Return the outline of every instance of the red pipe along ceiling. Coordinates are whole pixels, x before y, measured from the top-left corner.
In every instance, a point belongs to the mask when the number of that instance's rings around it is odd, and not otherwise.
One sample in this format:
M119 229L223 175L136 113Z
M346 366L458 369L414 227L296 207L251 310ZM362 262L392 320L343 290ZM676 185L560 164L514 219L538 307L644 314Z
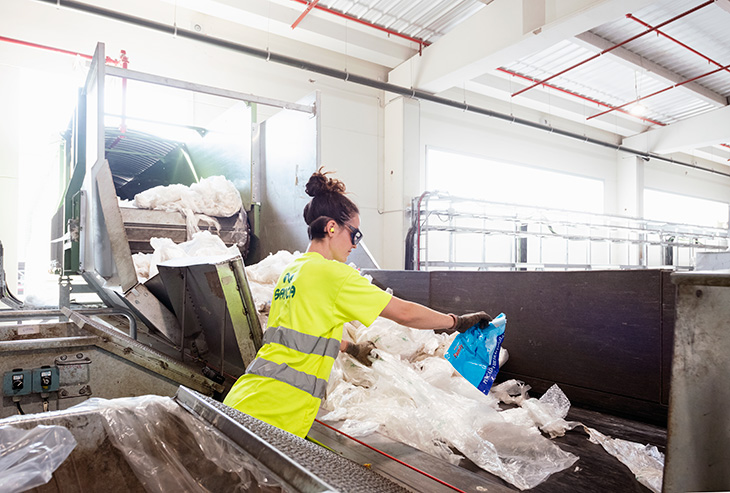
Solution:
M320 0L312 0L307 7L291 26L292 29L296 28L296 27L312 9L316 6L319 1Z
M384 32L388 34L402 38L418 44L419 46L419 54L422 53L422 48L428 46L432 43L423 40L405 35L390 29L379 26L350 15L322 6L318 4L319 0L312 0L311 2L307 0L292 0L302 4L307 5L307 9L299 17L292 26L292 29L296 27L307 14L314 8L324 11L367 26Z
M625 104L591 116L586 119L590 119L620 108L627 106L664 92L670 89L681 86L688 83L724 70L730 72L728 69L730 65L723 65L711 58L703 54L671 36L630 14L627 14L626 17L637 22L646 27L654 29L658 35L664 36L666 38L691 52L701 57L705 60L720 68L706 73L673 85L650 94L636 99Z
M525 92L546 82L588 62L623 45L635 40L649 33L653 32L666 25L714 3L714 0L710 0L678 15L668 20L663 22L656 26L636 35L581 61L545 79L539 81L532 85L517 92L512 95L513 97Z
M40 44L19 40L17 39L0 36L0 41L3 41L28 47L38 48L58 53L81 57L90 60L94 57L90 55L84 54ZM122 50L122 60L117 60L107 56L105 60L107 64L118 65L124 61L125 65L127 64L124 60L126 51Z
M587 117L587 120L594 118L618 109L626 107L639 101L644 100L669 90L697 80L701 78L705 77L730 68L730 64L684 81L664 88L645 96L641 97L600 113L595 114Z
M659 35L663 36L688 50L693 53L696 54L712 64L716 65L718 67L722 67L722 64L705 55L685 44L681 42L675 38L658 29L654 28ZM646 27L652 28L651 25L639 19L631 14L627 14L626 17L639 23Z
M615 110L628 115L658 126L665 126L666 124L652 119L633 114L630 112L603 102L557 86L547 83L542 83L543 86L565 93L595 104L601 106L610 108L609 112ZM537 80L533 78L504 68L498 68L497 70L507 74L533 82Z

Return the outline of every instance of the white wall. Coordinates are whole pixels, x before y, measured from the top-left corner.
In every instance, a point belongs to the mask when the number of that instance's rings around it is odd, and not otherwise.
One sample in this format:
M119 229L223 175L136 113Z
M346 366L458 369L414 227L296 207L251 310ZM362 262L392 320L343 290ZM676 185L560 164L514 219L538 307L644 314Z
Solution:
M687 167L652 161L645 163L645 187L688 196L724 202L730 202L730 179Z
M364 235L363 240L376 260L383 258L384 254L382 247L382 207L378 192L381 187L381 175L379 165L383 159L383 110L381 106L382 96L378 91L364 91L360 88L351 84L345 88L330 89L321 87L321 164L328 170L335 171L335 176L346 184L349 197L359 206L361 217L361 229Z

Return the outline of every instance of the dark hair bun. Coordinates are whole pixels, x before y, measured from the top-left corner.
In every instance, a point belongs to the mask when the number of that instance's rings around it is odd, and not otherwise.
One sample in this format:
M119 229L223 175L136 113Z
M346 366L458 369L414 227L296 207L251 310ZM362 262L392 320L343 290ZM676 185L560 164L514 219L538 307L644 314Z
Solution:
M327 193L344 193L346 188L344 183L341 181L333 178L329 178L326 176L330 172L323 172L323 168L320 168L319 170L312 174L305 187L305 192L312 197Z
M354 214L359 214L358 206L346 196L344 183L339 180L326 177L329 172L325 172L320 168L312 174L305 187L305 192L313 198L304 206L303 215L306 224L312 225L314 221L321 217L331 218L341 225L345 224ZM310 231L312 239L319 238L319 234L324 235L324 229L319 225Z

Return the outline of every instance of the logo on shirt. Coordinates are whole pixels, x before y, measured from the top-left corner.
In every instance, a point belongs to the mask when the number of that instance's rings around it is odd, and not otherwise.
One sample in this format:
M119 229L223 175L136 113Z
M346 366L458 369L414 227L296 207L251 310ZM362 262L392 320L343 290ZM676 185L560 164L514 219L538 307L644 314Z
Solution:
M290 285L275 289L274 294L274 300L285 299L289 299L294 297L296 293L296 289L294 285ZM292 283L294 279L293 273L286 273L282 280L282 284L286 285Z

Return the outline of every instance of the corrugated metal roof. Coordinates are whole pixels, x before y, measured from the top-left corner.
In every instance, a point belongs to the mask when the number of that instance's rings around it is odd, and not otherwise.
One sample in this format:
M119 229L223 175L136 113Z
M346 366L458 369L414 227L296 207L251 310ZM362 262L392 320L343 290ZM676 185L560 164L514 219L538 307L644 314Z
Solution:
M400 0L319 0L318 5L340 13L349 15L367 22L428 43L432 43L485 6L484 2L477 0L433 0L404 2Z
M571 69L574 65L595 55L599 50L585 48L570 40L566 40L505 66L509 70L542 81L567 69L564 74L556 76L548 82L553 85L592 99L628 110L633 106L625 104L640 98L645 109L644 117L667 125L712 110L717 106L654 76L640 67L632 67L611 56L604 55ZM621 47L657 64L687 80L694 79L696 83L726 98L730 95L730 71L723 70L711 75L706 75L719 67L686 47L691 48L722 65L730 63L730 31L727 27L728 14L715 5L710 4L658 29L687 46L681 45L654 31L632 40ZM650 25L649 28L627 17L591 30L592 33L614 44L620 44L701 4L676 1L648 7L631 14Z
M730 2L702 0L657 0L626 15L618 14L622 9L607 9L619 17L580 35L567 26L578 16L585 27L591 25L593 7L604 12L611 2L586 2L584 7L562 17L556 13L555 27L564 22L573 36L526 56L518 55L495 71L494 61L509 53L525 53L527 44L514 29L524 12L515 7L519 0L495 0L501 4L490 5L494 0L319 0L308 16L318 16L318 22L303 22L298 30L284 29L311 7L314 0L268 0L228 2L242 12L237 21L260 30L264 1L280 6L270 18L278 28L272 31L284 36L289 32L298 43L308 43L347 57L356 57L386 71L394 69L412 57L427 54L428 46L454 30L475 14L495 12L513 16L507 29L515 46L497 46L494 54L485 49L481 60L462 56L468 47L456 42L452 77L444 77L457 88L476 92L540 111L555 111L556 115L597 127L624 137L630 136L654 126L667 125L726 106L730 95L730 70L717 70L730 62ZM527 80L540 81L550 77L549 85L537 85L529 91L553 91L528 97L509 96L533 84ZM378 28L371 36L346 38L347 29L369 32L368 24ZM573 68L576 64L618 43L620 48ZM221 9L204 10L205 0L196 0L193 7L212 16ZM631 115L632 104L639 97L645 112L641 115ZM714 147L730 158L730 147ZM509 73L516 74L507 86L502 84ZM448 57L448 46L434 57ZM248 13L253 18L247 23L241 20ZM472 69L483 66L484 73L475 73ZM610 109L607 115L589 118ZM660 26L660 32L653 30L646 26ZM359 21L342 21L343 16ZM414 62L413 70L423 70Z
M686 47L680 45L663 35L652 32L623 47L653 61L666 68L689 79L700 76L718 68L700 55L692 52L690 48L723 65L730 64L730 54L727 49L730 44L730 31L728 24L728 14L715 4L710 4L660 28L659 31L683 43ZM704 4L697 2L676 1L667 3L655 4L633 13L634 17L654 27L688 11L690 7L696 7ZM619 20L592 30L593 33L616 43L628 38L629 32L643 32L647 30L646 26L627 18ZM703 77L700 83L709 89L727 96L730 89L730 72L726 77Z

